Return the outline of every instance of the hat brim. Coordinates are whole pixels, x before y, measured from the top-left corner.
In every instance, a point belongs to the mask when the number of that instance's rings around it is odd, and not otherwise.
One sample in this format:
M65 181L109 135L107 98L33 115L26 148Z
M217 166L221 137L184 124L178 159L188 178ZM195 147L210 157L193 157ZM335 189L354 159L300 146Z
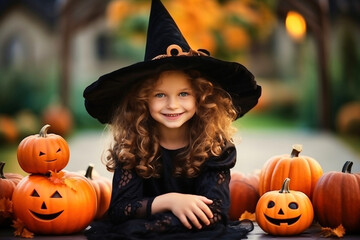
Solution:
M242 116L256 105L261 94L261 87L256 84L253 74L242 65L238 63L234 62L223 61L218 59L206 56L174 56L141 62L122 68L102 76L96 81L87 87L84 92L85 104L86 109L91 116L97 119L102 123L110 123L115 109L119 103L126 95L131 86L144 80L152 76L160 70L165 70L167 66L181 70L188 69L197 69L205 78L221 87L230 94L234 105L238 112L238 118Z

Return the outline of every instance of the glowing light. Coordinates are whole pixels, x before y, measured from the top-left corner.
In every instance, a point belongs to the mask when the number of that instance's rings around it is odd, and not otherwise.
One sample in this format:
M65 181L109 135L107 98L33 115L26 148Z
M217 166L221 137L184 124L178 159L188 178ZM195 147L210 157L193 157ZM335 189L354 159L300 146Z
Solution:
M287 14L285 22L285 24L287 31L292 38L298 41L302 40L304 37L306 33L306 22L303 16L300 14L294 11L289 11Z

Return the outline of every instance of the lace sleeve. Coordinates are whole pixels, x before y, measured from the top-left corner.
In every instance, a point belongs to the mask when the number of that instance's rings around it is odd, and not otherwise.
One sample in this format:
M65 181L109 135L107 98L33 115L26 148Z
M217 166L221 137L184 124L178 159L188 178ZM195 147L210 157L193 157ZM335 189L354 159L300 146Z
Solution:
M117 168L114 173L113 182L112 195L108 213L110 217L113 222L122 222L129 219L136 218L145 218L150 216L151 212L151 205L154 198L143 198L143 183L141 179L134 171L126 170L121 168Z

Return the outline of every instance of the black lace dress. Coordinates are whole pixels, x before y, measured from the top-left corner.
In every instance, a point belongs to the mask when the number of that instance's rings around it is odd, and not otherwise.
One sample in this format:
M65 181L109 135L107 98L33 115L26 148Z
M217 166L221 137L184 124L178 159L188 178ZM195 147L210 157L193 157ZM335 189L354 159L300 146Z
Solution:
M173 166L172 162L177 153L177 150L172 150L162 149L161 161L163 165L162 174L160 178L156 178L144 179L140 177L133 171L127 171L120 168L116 169L114 173L112 198L107 216L103 220L92 223L90 228L85 233L88 239L95 240L104 239L108 240L115 239L133 240L140 239L209 239L237 239L246 238L247 233L253 230L253 225L251 221L243 221L229 222L227 216L230 202L229 193L230 169L235 165L236 157L236 150L233 144L228 144L220 156L210 158L204 163L201 174L197 178L174 177L172 173ZM201 195L213 200L213 203L209 206L212 211L214 216L209 226L205 226L200 230L194 228L191 230L185 228L178 218L171 212L160 213L151 215L151 204L155 197L170 192L174 192Z

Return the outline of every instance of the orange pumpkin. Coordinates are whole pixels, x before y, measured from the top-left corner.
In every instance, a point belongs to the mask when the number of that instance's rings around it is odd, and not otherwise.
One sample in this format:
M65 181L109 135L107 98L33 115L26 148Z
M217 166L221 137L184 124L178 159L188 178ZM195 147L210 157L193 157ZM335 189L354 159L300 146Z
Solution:
M65 172L60 172L64 177L53 179L49 176L33 174L25 177L17 186L13 194L13 203L15 216L19 219L24 222L26 228L30 231L37 234L69 234L81 231L86 228L93 219L96 213L97 208L96 195L95 191L90 182L84 177L78 174Z
M18 138L19 133L18 132L15 121L10 117L5 115L0 115L0 144L4 143L6 144L11 143L15 143Z
M319 178L322 176L323 172L322 168L318 162L314 159L310 157L306 156L298 156L302 150L302 145L297 144L293 145L293 149L290 155L286 154L270 158L264 165L262 169L260 174L259 187L260 196L268 191L280 189L285 178L291 178L291 184L290 188L294 190L300 191L304 193L311 199L314 188Z
M95 219L99 219L102 218L108 209L109 208L111 196L112 186L110 179L101 176L97 176L97 177L93 176L94 169L93 165L90 164L87 169L86 174L85 172L85 177L90 180L91 183L94 188L96 193L98 206L97 208L97 212L95 218Z
M23 177L22 175L14 173L4 173L3 171L5 164L4 162L0 162L0 190L1 188L0 194L0 198L4 198L11 199L13 192L16 186L21 180Z
M342 171L331 171L324 174L318 181L314 190L314 194L312 200L315 212L315 216L320 225L324 227L337 228L341 223L346 232L360 232L360 173L351 173L351 169L353 164L351 161L347 161L344 165Z
M45 125L40 131L40 133L35 135L31 135L23 139L20 143L17 150L17 157L19 164L24 171L28 173L36 173L45 174L49 172L49 170L54 171L59 171L66 167L69 161L70 153L68 145L65 139L59 135L53 134L47 134L50 125Z
M67 136L72 131L73 125L73 117L71 111L66 107L61 105L51 104L43 111L42 116L42 120L44 124L49 124L53 127L49 130L49 132L63 136Z
M3 170L5 164L4 162L0 162L0 226L10 226L12 218L13 218L12 201L11 200L13 192L16 186L21 180L23 177L22 175L14 173L4 173Z
M295 235L300 233L307 229L312 224L314 216L313 207L309 198L303 193L299 191L289 191L289 185L290 179L286 178L282 186L280 191L270 191L261 196L256 207L256 219L259 226L266 232L272 235Z
M230 200L229 216L230 220L239 220L242 214L246 211L250 213L254 213L255 211L256 205L259 198L258 187L258 176L254 174L245 175L240 172L231 172L231 179L229 184L230 194Z

